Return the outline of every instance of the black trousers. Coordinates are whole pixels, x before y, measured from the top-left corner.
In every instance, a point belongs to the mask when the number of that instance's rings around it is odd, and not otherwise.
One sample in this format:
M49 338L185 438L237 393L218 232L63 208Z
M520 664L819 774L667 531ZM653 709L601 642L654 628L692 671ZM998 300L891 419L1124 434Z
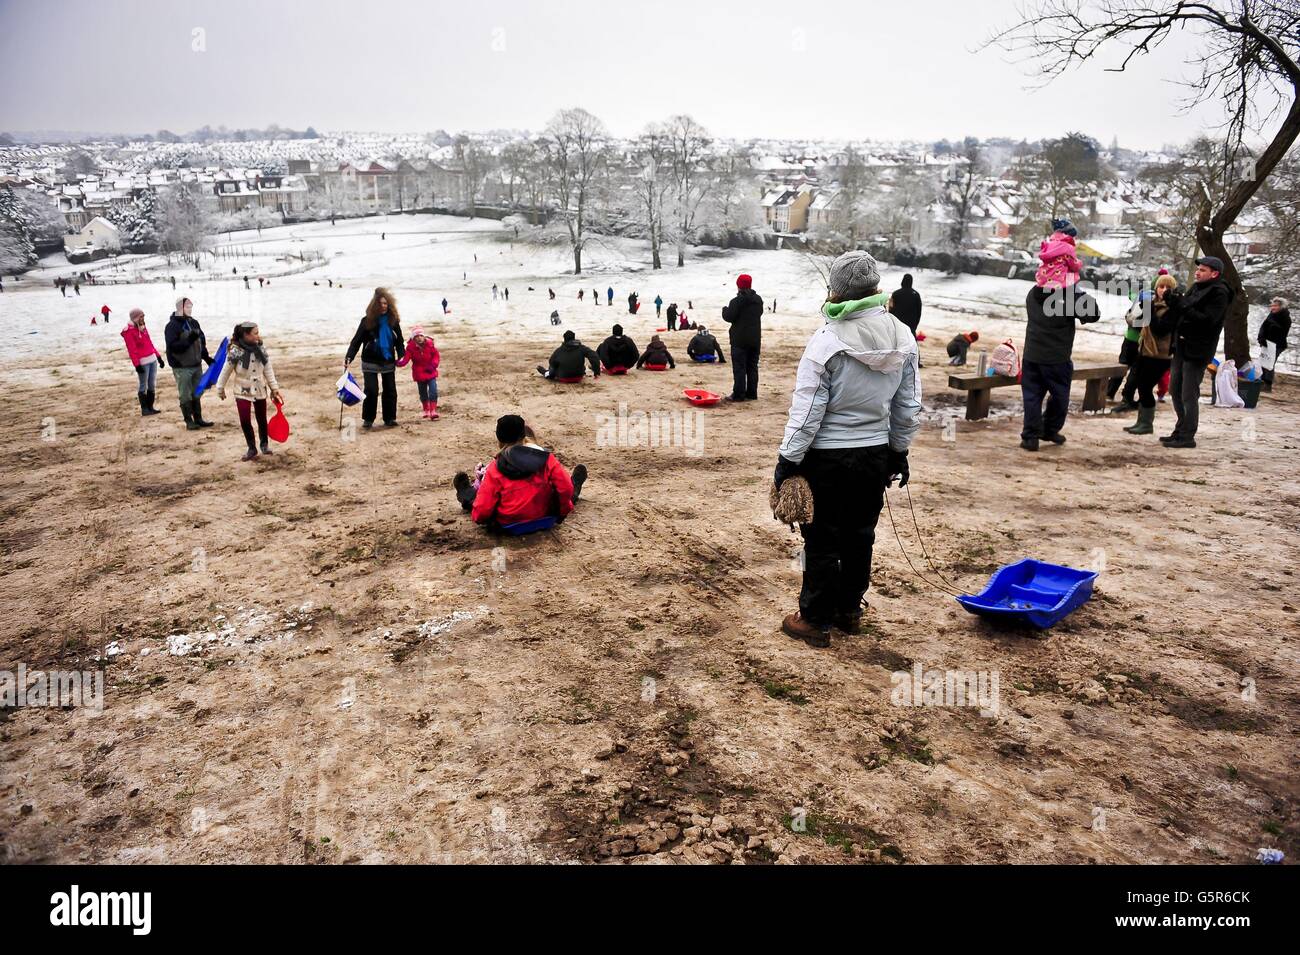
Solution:
M1174 433L1183 438L1194 438L1198 429L1199 417L1199 393L1209 359L1184 359L1175 353L1171 365L1170 396L1177 417Z
M798 473L809 482L813 498L814 522L800 526L804 542L804 571L799 603L801 616L814 626L829 627L837 614L857 613L869 585L875 529L883 505L888 466L888 445L870 447L808 450Z
M1166 359L1144 356L1140 356L1135 367L1136 383L1140 406L1147 408L1152 408L1156 406L1155 389L1164 374L1170 367L1170 359Z
M1068 411L1069 395L1073 366L1072 361L1057 363L1023 362L1021 379L1024 414L1022 438L1037 438L1058 433L1063 428ZM1044 396L1047 400L1045 412L1043 406Z
M364 423L373 423L380 394L380 379L382 376L382 401L383 419L385 423L395 422L397 415L397 390L395 378L395 368L381 372L363 371L365 398L362 405L362 418Z
M1140 352L1140 345L1138 341L1133 341L1125 338L1122 343L1118 361L1130 368L1125 378L1111 378L1108 387L1108 398L1114 399L1123 382L1123 392L1122 396L1125 401L1131 401L1137 386L1136 369Z
M758 398L758 370L760 351L760 346L746 347L732 344L731 349L731 356L733 375L733 387L732 398L736 400L746 399L753 400Z

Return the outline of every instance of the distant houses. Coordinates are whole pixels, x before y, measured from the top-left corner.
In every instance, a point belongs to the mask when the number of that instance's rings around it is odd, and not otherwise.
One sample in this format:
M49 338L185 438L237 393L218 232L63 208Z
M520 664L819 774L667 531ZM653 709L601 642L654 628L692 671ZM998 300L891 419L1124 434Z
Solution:
M64 237L64 250L70 262L84 262L107 256L121 250L122 244L118 227L101 216L95 216L76 232Z

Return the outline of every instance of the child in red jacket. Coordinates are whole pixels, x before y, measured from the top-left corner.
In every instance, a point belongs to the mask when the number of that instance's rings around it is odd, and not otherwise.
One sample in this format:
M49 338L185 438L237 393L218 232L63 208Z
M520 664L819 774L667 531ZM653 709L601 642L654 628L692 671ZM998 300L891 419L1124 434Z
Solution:
M422 417L431 420L438 419L437 404L437 381L440 356L432 338L425 336L421 326L415 326L411 339L407 343L404 357L396 362L397 367L403 367L409 363L412 367L412 376L417 385L423 410Z
M496 434L501 450L482 475L476 490L467 473L459 472L453 482L461 506L471 510L473 522L494 527L533 521L550 515L562 520L573 510L587 476L586 466L578 465L571 476L550 452L529 440L532 435L519 415L505 415L497 420Z

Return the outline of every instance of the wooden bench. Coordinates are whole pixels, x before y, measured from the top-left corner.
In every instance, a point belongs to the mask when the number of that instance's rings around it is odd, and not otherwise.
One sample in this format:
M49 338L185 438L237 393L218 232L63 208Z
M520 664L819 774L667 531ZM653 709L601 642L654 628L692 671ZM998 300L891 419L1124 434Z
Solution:
M1019 386L1019 379L1001 375L982 376L970 374L950 374L948 384L950 388L968 392L965 420L982 420L988 416L992 388ZM1072 380L1087 382L1082 408L1086 411L1104 411L1106 407L1106 387L1111 379L1125 376L1129 370L1127 366L1120 364L1074 365Z

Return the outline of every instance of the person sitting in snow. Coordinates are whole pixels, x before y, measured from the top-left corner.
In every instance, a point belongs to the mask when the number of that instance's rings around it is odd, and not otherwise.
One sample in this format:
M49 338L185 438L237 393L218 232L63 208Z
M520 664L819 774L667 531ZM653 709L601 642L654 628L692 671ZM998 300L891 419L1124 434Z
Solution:
M661 370L664 366L675 369L675 361L658 334L652 336L651 342L636 363L638 369L648 365Z
M700 326L696 335L692 337L687 347L688 356L694 361L708 362L715 361L720 364L726 364L719 342L704 326Z
M585 365L589 364L594 378L600 376L599 357L597 353L577 340L575 331L569 330L564 332L562 345L551 354L549 366L537 366L538 373L549 380L570 383L578 382L584 377Z
M615 324L612 329L612 334L603 341L597 350L597 354L606 372L619 373L627 370L636 364L640 354L634 342L625 335L622 325Z
M587 468L579 463L570 475L551 452L537 444L522 417L510 413L498 419L495 432L501 450L484 471L477 488L470 499L472 483L467 473L461 471L454 476L453 484L462 507L469 498L472 521L493 529L553 516L562 521L574 509L587 476Z

